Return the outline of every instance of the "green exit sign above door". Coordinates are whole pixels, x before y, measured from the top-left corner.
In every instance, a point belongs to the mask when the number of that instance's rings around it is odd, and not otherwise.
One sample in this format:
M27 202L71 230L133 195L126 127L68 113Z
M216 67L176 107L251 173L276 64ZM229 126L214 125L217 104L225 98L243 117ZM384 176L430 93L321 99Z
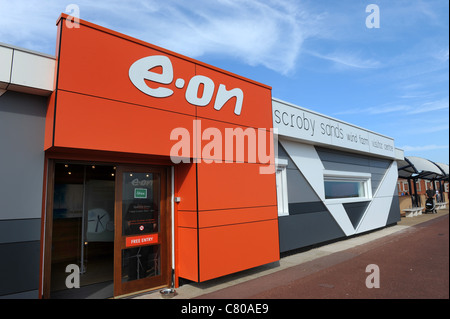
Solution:
M134 198L141 199L146 199L147 197L147 189L143 188L135 188L134 191Z

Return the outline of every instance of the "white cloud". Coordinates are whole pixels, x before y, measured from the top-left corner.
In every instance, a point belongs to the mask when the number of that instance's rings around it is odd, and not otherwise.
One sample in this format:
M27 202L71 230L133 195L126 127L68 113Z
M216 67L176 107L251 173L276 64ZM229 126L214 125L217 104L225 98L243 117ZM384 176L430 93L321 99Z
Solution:
M346 110L334 113L337 115L350 114L364 114L371 115L382 114L399 112L403 112L411 110L411 106L407 105L403 105L399 104L401 105L380 105L382 106L355 108Z
M442 62L446 62L449 61L449 48L445 48L447 49L442 49L437 52L436 51L433 55L433 57Z
M303 8L303 3L286 0L275 1L251 0L226 0L212 1L208 0L184 1L177 0L155 1L140 0L131 2L114 0L106 2L79 0L74 3L80 7L80 18L192 57L197 58L207 54L212 54L235 58L250 65L262 65L281 74L286 74L294 70L304 41L318 32L321 21L320 15L313 15ZM53 54L56 41L56 30L55 23L60 13L65 11L67 3L54 0L39 2L28 0L0 0L0 41L10 43ZM54 45L49 50L48 45Z
M424 125L413 125L405 127L402 131L403 134L414 135L424 135L424 134L428 136L431 132L432 133L447 131L446 133L448 134L449 127L449 123L440 125L438 124L434 124L429 121L425 122L424 120Z
M409 115L416 115L426 113L430 113L436 111L442 110L449 109L449 102L448 98L444 98L439 100L420 103L418 106L414 106L407 104L398 104L390 103L382 105L369 107L364 107L349 109L334 113L338 115L347 114L364 114L373 115L391 113L395 113L397 112L404 116Z
M43 6L40 2L19 0L15 1L0 0L0 41L3 42L50 54L55 54L56 34L56 21L60 13L65 10L66 4L62 2L48 1Z
M449 109L449 102L448 98L443 98L445 99L438 100L436 101L426 102L408 112L408 114L418 114L431 112L445 109Z
M397 147L405 151L411 151L415 152L424 151L438 150L443 149L448 149L449 147L449 145L444 145L428 144L430 145L412 146L408 145Z
M155 21L153 32L158 36L157 41L163 46L172 50L194 57L199 57L206 54L214 54L234 57L251 65L262 65L283 74L291 72L295 67L304 40L313 34L314 27L318 22L318 18L309 14L298 5L287 1L272 2L251 0L222 1L214 2L204 0L197 1L195 7L189 2L165 1L166 5L162 6L152 17ZM165 20L158 18L159 14L164 12L170 12L170 20ZM143 35L144 39L152 37Z
M380 68L382 65L382 63L376 60L372 59L363 58L359 55L353 52L337 52L329 54L322 54L315 52L308 51L309 54L318 58L324 59L333 62L338 68L342 68L342 67L346 68L367 69L371 69Z

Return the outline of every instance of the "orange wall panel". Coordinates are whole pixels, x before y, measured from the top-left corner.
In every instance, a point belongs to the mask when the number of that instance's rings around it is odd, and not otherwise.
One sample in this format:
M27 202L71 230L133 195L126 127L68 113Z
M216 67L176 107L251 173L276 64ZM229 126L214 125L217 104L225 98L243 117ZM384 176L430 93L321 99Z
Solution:
M191 117L175 113L98 98L62 91L58 91L58 104L56 109L55 146L86 149L136 153L160 155L169 155L172 144L170 140L170 134L173 126L184 126L188 128L192 121Z
M279 260L278 227L277 220L271 220L258 222L200 229L200 280L204 281L265 264Z
M267 206L263 207L249 207L236 209L226 210L199 211L199 228L220 226L232 224L245 223L271 219L277 219L277 206Z
M197 211L197 193L196 195L197 185L196 168L195 164L191 163L182 163L175 165L175 196L180 197L181 201L176 203L178 211Z
M195 211L184 211L178 210L178 226L181 227L193 228L197 228L197 212Z
M272 128L271 95L271 88L269 87L191 59L175 53L144 42L83 21L80 28L67 28L64 22L61 26L61 42L58 84L57 88L101 97L164 109L191 115L197 115L202 118L217 119L226 122L258 128ZM161 55L169 57L173 70L173 76L170 84L164 84L147 81L148 86L153 88L161 87L170 88L174 92L170 97L156 98L148 95L138 90L133 84L129 77L129 70L132 64L143 57ZM204 76L209 78L214 86L213 95L208 104L204 106L196 106L186 101L186 92L193 76ZM218 91L222 84L227 90L240 89L243 93L242 112L237 116L234 109L236 98L231 99L223 105L222 110L215 110L214 106L218 96L225 96ZM183 80L184 84L181 88L175 84L178 79ZM202 96L202 89L199 88L197 96ZM162 72L159 67L153 72Z
M247 163L198 163L198 199L199 211L203 210L222 209L261 206L273 206L277 204L275 174L260 174L260 167L264 167L265 165Z
M211 102L206 106L202 107L198 107L197 116L201 118L217 119L221 121L257 128L270 128L273 126L272 117L271 90L266 87L258 86L253 83L224 73L220 73L202 66L198 66L195 74L206 76L214 80L215 87L214 96ZM214 109L214 104L217 99L218 89L220 84L224 84L227 90L231 90L237 88L241 89L243 93L243 100L241 112L239 116L234 113L235 109L234 107L236 98L231 99L224 105L220 111Z
M198 145L196 157L207 163L214 162L226 161L255 163L274 164L273 136L269 130L242 126L214 120L204 119L197 118L195 129L196 135L195 140ZM270 147L272 143L272 152Z
M172 56L163 51L159 51L150 45L146 46L138 44L127 38L123 38L99 31L92 27L83 24L80 28L67 28L63 22L58 83L58 89L66 90L122 101L139 104L186 114L195 115L195 106L186 102L183 91L175 87L176 78L181 78L188 80L195 75L195 64L177 57ZM175 92L172 96L164 98L157 98L147 95L136 88L129 78L129 69L134 62L140 59L152 55L162 55L169 56L173 66L173 80L171 84L167 85L155 83L147 83L154 88L160 86L170 88Z
M190 280L194 281L198 281L198 259L197 252L198 254L197 246L197 230L189 228L178 227L177 237L176 264L178 272L178 276Z
M46 150L50 148L52 146L53 142L53 133L54 121L55 101L55 97L56 93L54 91L50 96L47 103L47 110L46 117L45 132L44 149Z

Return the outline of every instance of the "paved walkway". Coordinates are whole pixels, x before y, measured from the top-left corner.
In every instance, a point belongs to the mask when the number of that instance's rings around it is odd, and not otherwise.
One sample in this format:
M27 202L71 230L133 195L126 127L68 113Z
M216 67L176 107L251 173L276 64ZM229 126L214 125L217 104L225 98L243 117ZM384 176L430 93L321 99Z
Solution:
M285 257L277 262L202 283L190 283L176 289L177 295L172 299L226 299L249 298L351 298L448 298L448 240L448 209L444 209L435 214L425 214L409 218L403 217L397 225L312 249ZM365 285L366 278L370 274L365 272L365 267L370 264L377 264L380 270L380 284L384 289L367 289ZM158 291L134 297L140 299L162 299ZM419 282L430 281L430 290L424 289ZM391 268L395 263L407 268L399 270ZM403 286L399 283L409 280L409 285ZM446 278L440 278L440 274L446 274ZM404 264L402 260L408 259L408 263ZM418 249L422 249L420 255L417 254ZM426 237L431 236L432 242ZM385 256L392 256L390 260Z

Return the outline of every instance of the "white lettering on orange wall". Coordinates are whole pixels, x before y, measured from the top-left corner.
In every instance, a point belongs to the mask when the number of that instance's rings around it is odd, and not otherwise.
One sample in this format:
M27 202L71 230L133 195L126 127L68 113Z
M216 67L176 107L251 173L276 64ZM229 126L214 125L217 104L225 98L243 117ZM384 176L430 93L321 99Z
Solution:
M133 63L129 70L129 77L134 86L142 92L152 97L159 98L165 98L174 94L174 90L162 86L156 87L156 85L149 86L146 81L149 81L158 84L168 85L172 83L174 79L174 73L173 66L170 60L167 56L159 55L155 55L142 58ZM213 98L216 86L213 80L206 76L200 75L194 75L188 82L185 93L185 98L188 103L192 105L203 107L209 104ZM224 84L219 84L214 104L214 109L219 111L230 99L235 98L234 114L241 115L244 96L243 91L239 88L235 88L228 90ZM179 78L175 80L175 87L179 89L183 89L186 83L185 79ZM159 73L151 70L159 66L163 71Z

